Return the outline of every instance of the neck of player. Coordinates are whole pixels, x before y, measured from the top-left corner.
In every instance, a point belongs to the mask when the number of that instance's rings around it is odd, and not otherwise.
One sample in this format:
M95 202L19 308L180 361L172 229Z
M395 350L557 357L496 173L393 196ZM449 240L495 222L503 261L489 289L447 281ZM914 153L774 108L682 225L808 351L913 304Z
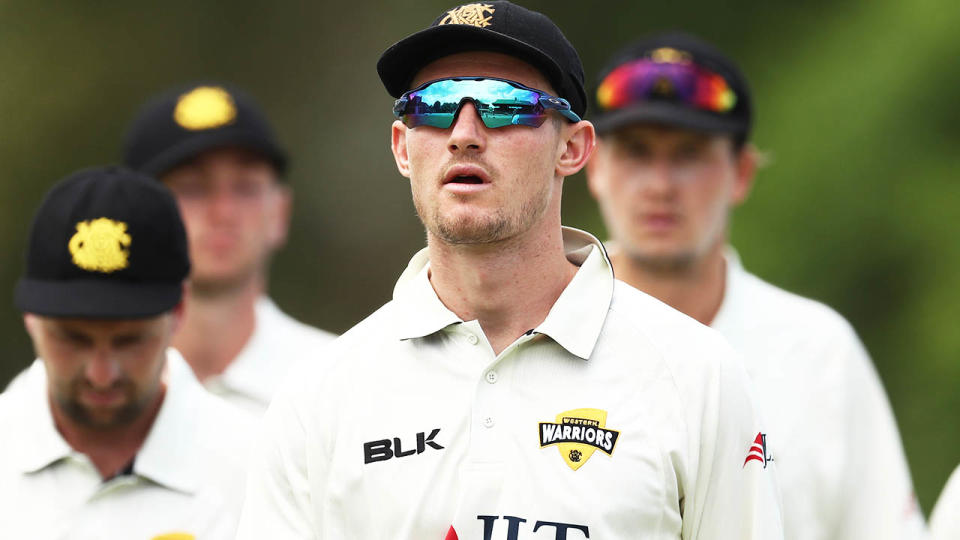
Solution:
M635 259L630 258L626 252L620 251L610 255L616 277L630 285L656 298L706 325L711 325L723 302L726 284L726 263L723 253L726 241L720 240L707 253L690 264L687 268L666 270L661 268L653 269Z
M215 294L203 294L188 286L185 305L184 318L173 340L173 345L191 366L198 379L202 381L224 372L247 344L254 331L256 322L255 307L258 300L265 292L266 276L258 275L235 288Z
M478 320L495 354L499 354L523 334L543 322L555 302L576 273L577 267L567 260L564 252L558 207L555 212L549 212L532 229L509 239L487 244L450 245L428 233L431 284L444 305L464 321Z

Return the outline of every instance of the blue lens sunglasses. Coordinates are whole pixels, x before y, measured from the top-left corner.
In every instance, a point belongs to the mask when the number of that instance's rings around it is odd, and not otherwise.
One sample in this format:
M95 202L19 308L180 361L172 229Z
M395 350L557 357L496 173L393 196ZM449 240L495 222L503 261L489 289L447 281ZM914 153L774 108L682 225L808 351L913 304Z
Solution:
M515 125L539 127L544 123L550 110L555 110L571 122L578 122L582 119L573 112L567 100L510 80L490 77L453 77L429 81L403 94L394 104L393 114L410 128L428 126L446 129L452 125L464 101L468 100L473 103L484 125L488 128L497 128Z

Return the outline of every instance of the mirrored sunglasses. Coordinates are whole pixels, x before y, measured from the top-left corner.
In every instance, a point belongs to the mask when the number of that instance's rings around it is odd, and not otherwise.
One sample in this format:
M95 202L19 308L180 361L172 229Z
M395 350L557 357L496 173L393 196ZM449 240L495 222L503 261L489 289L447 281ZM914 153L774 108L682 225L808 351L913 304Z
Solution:
M497 128L514 125L538 127L544 123L550 110L555 110L571 122L580 122L580 117L572 111L567 100L510 80L488 77L456 77L429 81L405 93L394 104L394 115L409 127L427 126L448 129L453 123L464 101L470 101L474 106L486 128Z
M698 109L722 114L731 110L736 104L737 98L725 79L720 75L688 60L676 62L657 61L651 58L643 58L623 64L612 71L599 86L597 93L597 102L601 109L612 110L647 101L665 99L677 101Z

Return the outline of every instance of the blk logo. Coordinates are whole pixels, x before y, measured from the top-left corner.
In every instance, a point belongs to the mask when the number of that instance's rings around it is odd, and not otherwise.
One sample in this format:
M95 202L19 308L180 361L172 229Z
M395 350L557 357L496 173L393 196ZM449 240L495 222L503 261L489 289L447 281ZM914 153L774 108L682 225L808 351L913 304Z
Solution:
M445 448L434 440L440 432L440 428L435 428L427 435L424 431L416 434L415 449L412 444L405 450L400 438L385 439L363 443L364 463L367 464L375 462L421 454L429 447L439 451Z

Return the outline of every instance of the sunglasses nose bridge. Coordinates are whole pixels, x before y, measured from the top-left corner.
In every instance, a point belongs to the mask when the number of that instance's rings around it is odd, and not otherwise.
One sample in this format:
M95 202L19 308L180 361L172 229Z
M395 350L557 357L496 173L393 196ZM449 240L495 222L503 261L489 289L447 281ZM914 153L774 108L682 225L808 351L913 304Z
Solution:
M468 104L472 105L473 113L476 117L476 121L482 122L482 118L480 112L480 107L475 97L465 96L459 100L451 125L452 128L460 120L464 105Z

